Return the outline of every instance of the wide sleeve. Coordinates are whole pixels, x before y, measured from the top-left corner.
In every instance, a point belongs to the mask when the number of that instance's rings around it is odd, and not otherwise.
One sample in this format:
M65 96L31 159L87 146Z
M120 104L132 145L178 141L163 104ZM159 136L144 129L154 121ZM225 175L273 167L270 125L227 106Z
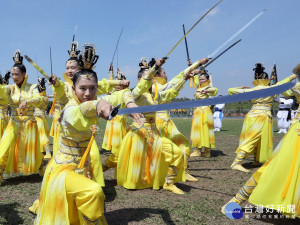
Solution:
M7 96L8 95L9 95L10 90L8 85L4 85L0 84L0 98L3 98Z
M62 80L58 80L52 87L53 92L55 93L56 99L61 99L65 94L65 85L63 81Z
M29 99L25 101L27 101L27 105L30 106L38 107L42 105L45 101L45 99L40 94L38 90L37 85L32 85L31 87L32 97Z
M63 116L62 121L67 123L71 125L77 129L79 131L83 131L89 129L90 129L91 126L95 124L95 120L97 120L97 104L101 101L99 100L96 100L92 101L88 101L83 103L79 105L73 105L66 107L64 111L63 112Z
M111 105L116 106L119 104L121 104L121 108L122 108L126 107L128 103L133 102L134 102L134 99L132 94L130 90L128 89L123 89L125 90L118 91L113 93L113 94L102 97L103 100L105 100L111 104Z
M149 90L152 86L152 80L157 71L158 68L154 65L148 72L144 77L142 77L136 86L132 91L132 96L133 94L134 99L136 99L141 95Z
M100 81L98 81L98 84L97 95L101 95L106 94L112 91L113 91L114 88L120 84L120 80L108 80L105 78L104 78Z

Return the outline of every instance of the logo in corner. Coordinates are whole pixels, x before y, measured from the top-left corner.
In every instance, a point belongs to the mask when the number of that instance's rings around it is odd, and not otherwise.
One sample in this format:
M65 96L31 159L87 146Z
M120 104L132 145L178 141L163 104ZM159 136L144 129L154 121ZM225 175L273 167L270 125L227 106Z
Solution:
M241 207L238 203L234 202L232 202L228 203L225 207L225 215L230 219L238 219L242 218L243 214L242 208Z

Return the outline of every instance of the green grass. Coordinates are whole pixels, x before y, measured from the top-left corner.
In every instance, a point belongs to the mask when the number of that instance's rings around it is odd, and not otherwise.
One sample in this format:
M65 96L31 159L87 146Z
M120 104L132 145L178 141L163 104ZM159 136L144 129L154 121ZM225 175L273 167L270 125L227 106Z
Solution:
M109 224L202 224L280 224L299 224L299 220L251 219L247 220L243 218L235 221L230 220L220 213L221 206L234 196L234 195L251 175L236 171L231 170L230 166L235 156L235 151L238 146L239 138L242 126L243 119L232 119L224 118L222 131L216 133L216 149L212 151L212 158L190 158L189 163L189 172L199 179L199 182L177 184L185 193L185 195L178 195L162 190L155 190L149 189L132 191L115 185L114 170L108 170L105 174L106 187L104 189L106 197L106 210L105 215ZM40 186L42 179L38 175L22 176L19 174L4 175L3 185L0 188L0 224L32 224L34 219L34 215L30 214L27 209L39 195ZM189 138L191 125L191 119L175 118L174 121L178 128L185 136ZM100 131L97 136L97 140L100 150L103 137L105 123L102 119L99 125ZM284 135L274 133L274 147ZM101 151L103 161L110 153ZM276 121L274 121L274 131L277 131L276 126ZM244 162L249 162L253 159L251 157ZM258 168L251 168L252 173Z

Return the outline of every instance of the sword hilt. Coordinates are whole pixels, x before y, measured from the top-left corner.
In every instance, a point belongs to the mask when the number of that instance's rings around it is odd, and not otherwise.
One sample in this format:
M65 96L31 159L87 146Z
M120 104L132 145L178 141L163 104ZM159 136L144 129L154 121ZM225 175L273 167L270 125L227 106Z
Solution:
M109 116L109 119L107 120L111 120L118 114L120 106L122 105L120 104L119 104L113 108Z

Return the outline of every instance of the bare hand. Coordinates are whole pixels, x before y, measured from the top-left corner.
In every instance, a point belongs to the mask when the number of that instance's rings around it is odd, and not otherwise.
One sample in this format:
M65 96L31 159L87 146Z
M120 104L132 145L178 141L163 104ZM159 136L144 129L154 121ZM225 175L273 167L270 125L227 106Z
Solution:
M130 81L128 80L124 80L120 81L120 84L119 85L124 87L126 87L124 88L129 87L130 83Z
M112 110L112 105L106 101L104 100L100 100L100 101L97 105L97 112L98 116L104 119L108 120L109 117Z
M184 80L187 80L194 76L193 70L191 69L190 68L186 74L185 73Z
M156 64L157 67L161 67L165 62L165 60L161 58L162 59L158 59L155 64Z
M140 119L144 116L140 113L133 113L129 115L134 118L140 126L141 125L143 124L143 121ZM127 108L131 108L138 107L135 103L131 102L133 103L128 103L127 106Z
M206 92L207 94L206 89L203 89L201 90L200 91L201 94L206 94Z
M27 104L27 101L23 101L19 106L19 109L20 111L25 109Z
M50 84L55 85L57 80L57 76L54 74L52 74L49 80Z
M202 64L202 65L207 63L209 60L209 58L204 58L199 60L200 64Z
M244 85L239 88L243 89L250 89L250 87L248 86L247 86Z

